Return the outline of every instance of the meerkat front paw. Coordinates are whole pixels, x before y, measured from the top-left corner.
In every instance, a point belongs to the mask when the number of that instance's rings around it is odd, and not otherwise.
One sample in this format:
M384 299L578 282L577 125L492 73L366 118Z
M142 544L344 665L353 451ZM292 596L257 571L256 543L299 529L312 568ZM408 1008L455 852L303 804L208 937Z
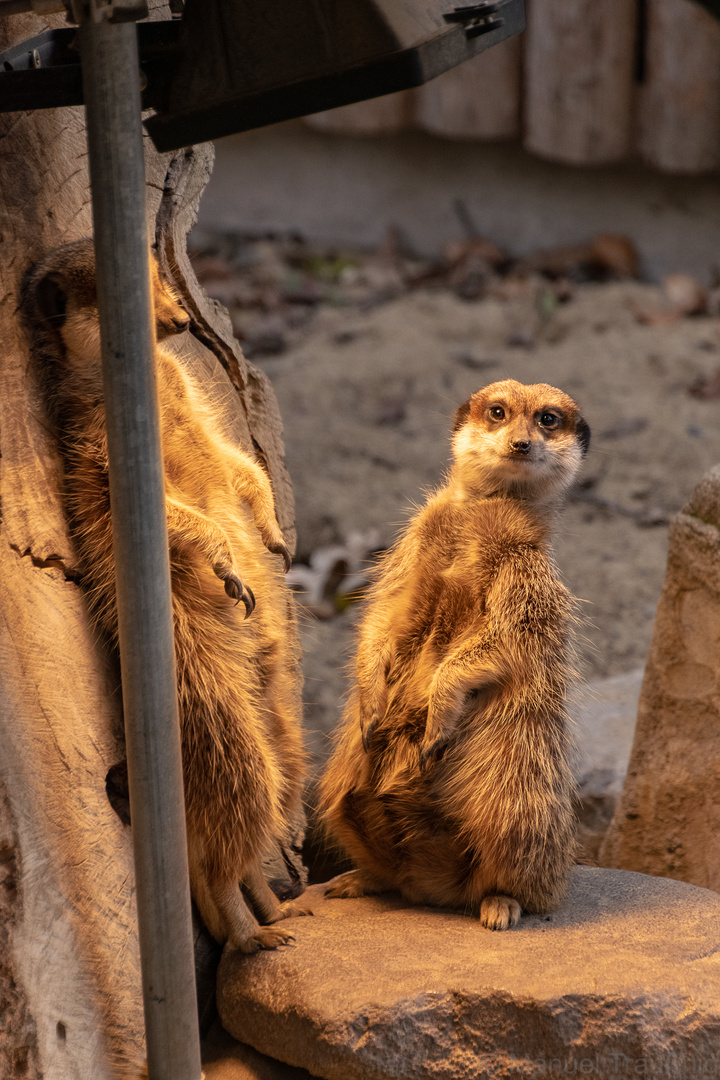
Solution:
M248 618L252 613L255 607L255 597L249 587L244 585L240 578L231 572L222 575L225 591L227 595L238 603L242 601L245 607L245 618Z
M502 895L488 895L482 901L480 911L480 921L483 926L491 930L504 930L517 925L520 919L522 910L519 904L514 898Z
M251 955L262 950L273 950L283 945L287 945L295 941L294 935L286 930L279 929L274 926L262 926L251 936L236 944L239 950L247 955Z

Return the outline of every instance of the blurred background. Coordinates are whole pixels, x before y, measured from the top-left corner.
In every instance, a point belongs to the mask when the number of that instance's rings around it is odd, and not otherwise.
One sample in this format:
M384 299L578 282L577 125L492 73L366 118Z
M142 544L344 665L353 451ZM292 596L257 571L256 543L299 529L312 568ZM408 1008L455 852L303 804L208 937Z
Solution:
M505 377L560 386L580 402L593 433L593 445L570 501L556 549L562 575L583 604L583 671L601 696L618 685L623 703L623 754L628 753L640 679L665 570L668 524L706 470L720 460L720 23L694 0L528 0L528 30L418 89L221 140L191 242L198 275L209 293L227 306L244 351L272 379L284 421L286 454L296 498L298 549L289 580L298 591L306 658L306 723L315 769L320 767L341 707L357 604L374 552L387 546L413 506L440 480L447 461L453 409L479 387Z

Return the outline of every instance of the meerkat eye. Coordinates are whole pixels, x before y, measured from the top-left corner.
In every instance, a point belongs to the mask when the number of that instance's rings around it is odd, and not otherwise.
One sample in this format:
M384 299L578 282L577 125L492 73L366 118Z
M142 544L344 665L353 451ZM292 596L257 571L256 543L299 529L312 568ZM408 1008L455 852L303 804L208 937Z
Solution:
M498 405L489 407L488 413L491 419L498 421L504 420L506 415L504 408L501 406Z
M556 414L546 411L539 416L539 425L550 430L559 427L561 418Z

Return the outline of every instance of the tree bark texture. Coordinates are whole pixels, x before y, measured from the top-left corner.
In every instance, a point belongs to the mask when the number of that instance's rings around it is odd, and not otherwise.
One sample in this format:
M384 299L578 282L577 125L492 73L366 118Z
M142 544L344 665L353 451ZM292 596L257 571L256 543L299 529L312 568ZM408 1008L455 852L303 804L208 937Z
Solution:
M416 91L415 125L431 133L455 139L495 140L517 137L520 133L520 111L521 35L507 40L423 85Z
M553 0L526 0L527 32L502 43L416 89L308 117L310 126L331 134L358 135L390 134L416 128L444 138L484 141L522 136L526 149L542 157L567 164L585 166L610 164L640 156L651 166L668 173L696 175L720 169L720 22L695 0Z
M693 174L714 170L720 167L720 22L693 0L648 0L647 16L648 20L645 81L640 98L639 123L639 150L648 163L667 172Z
M417 88L387 95L309 116L306 123L314 129L329 134L360 135L388 135L411 128L417 128L447 137L461 139L499 139L520 135L520 83L521 39L518 35Z
M0 739L0 1076L33 1080L107 1080L140 1076L145 1055L130 833L111 808L105 790L106 773L124 757L118 668L89 622L61 501L62 465L33 380L28 346L16 316L20 283L27 267L55 246L92 233L83 108L66 108L0 115L3 152L0 158L0 320L3 344L0 360L0 497ZM279 414L267 378L246 363L232 333L227 314L201 292L185 252L185 239L211 168L212 149L202 146L171 156L158 154L146 138L147 214L161 260L193 316L193 334L183 351L212 394L224 403L228 431L265 464L274 486L279 522L291 547L294 542L292 493L284 465ZM0 47L6 48L63 21L18 15L0 22ZM156 3L152 18L169 18L167 6Z
M632 132L633 77L637 12L635 0L604 0L600 5L593 0L528 0L525 86L525 147L543 157L572 164L602 164L621 160L629 151Z

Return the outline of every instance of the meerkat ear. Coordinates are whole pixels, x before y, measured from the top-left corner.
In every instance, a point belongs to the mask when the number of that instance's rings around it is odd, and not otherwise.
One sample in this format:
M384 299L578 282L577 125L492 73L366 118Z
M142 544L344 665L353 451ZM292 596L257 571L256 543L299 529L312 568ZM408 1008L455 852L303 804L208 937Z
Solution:
M35 290L38 307L42 316L46 321L50 321L58 328L64 324L67 304L67 296L60 282L59 275L50 272L38 282Z
M583 456L587 453L590 445L591 435L589 426L583 417L579 417L576 422L576 434L582 450Z
M469 415L471 406L471 399L469 399L457 408L454 416L453 433L457 432L465 423Z

